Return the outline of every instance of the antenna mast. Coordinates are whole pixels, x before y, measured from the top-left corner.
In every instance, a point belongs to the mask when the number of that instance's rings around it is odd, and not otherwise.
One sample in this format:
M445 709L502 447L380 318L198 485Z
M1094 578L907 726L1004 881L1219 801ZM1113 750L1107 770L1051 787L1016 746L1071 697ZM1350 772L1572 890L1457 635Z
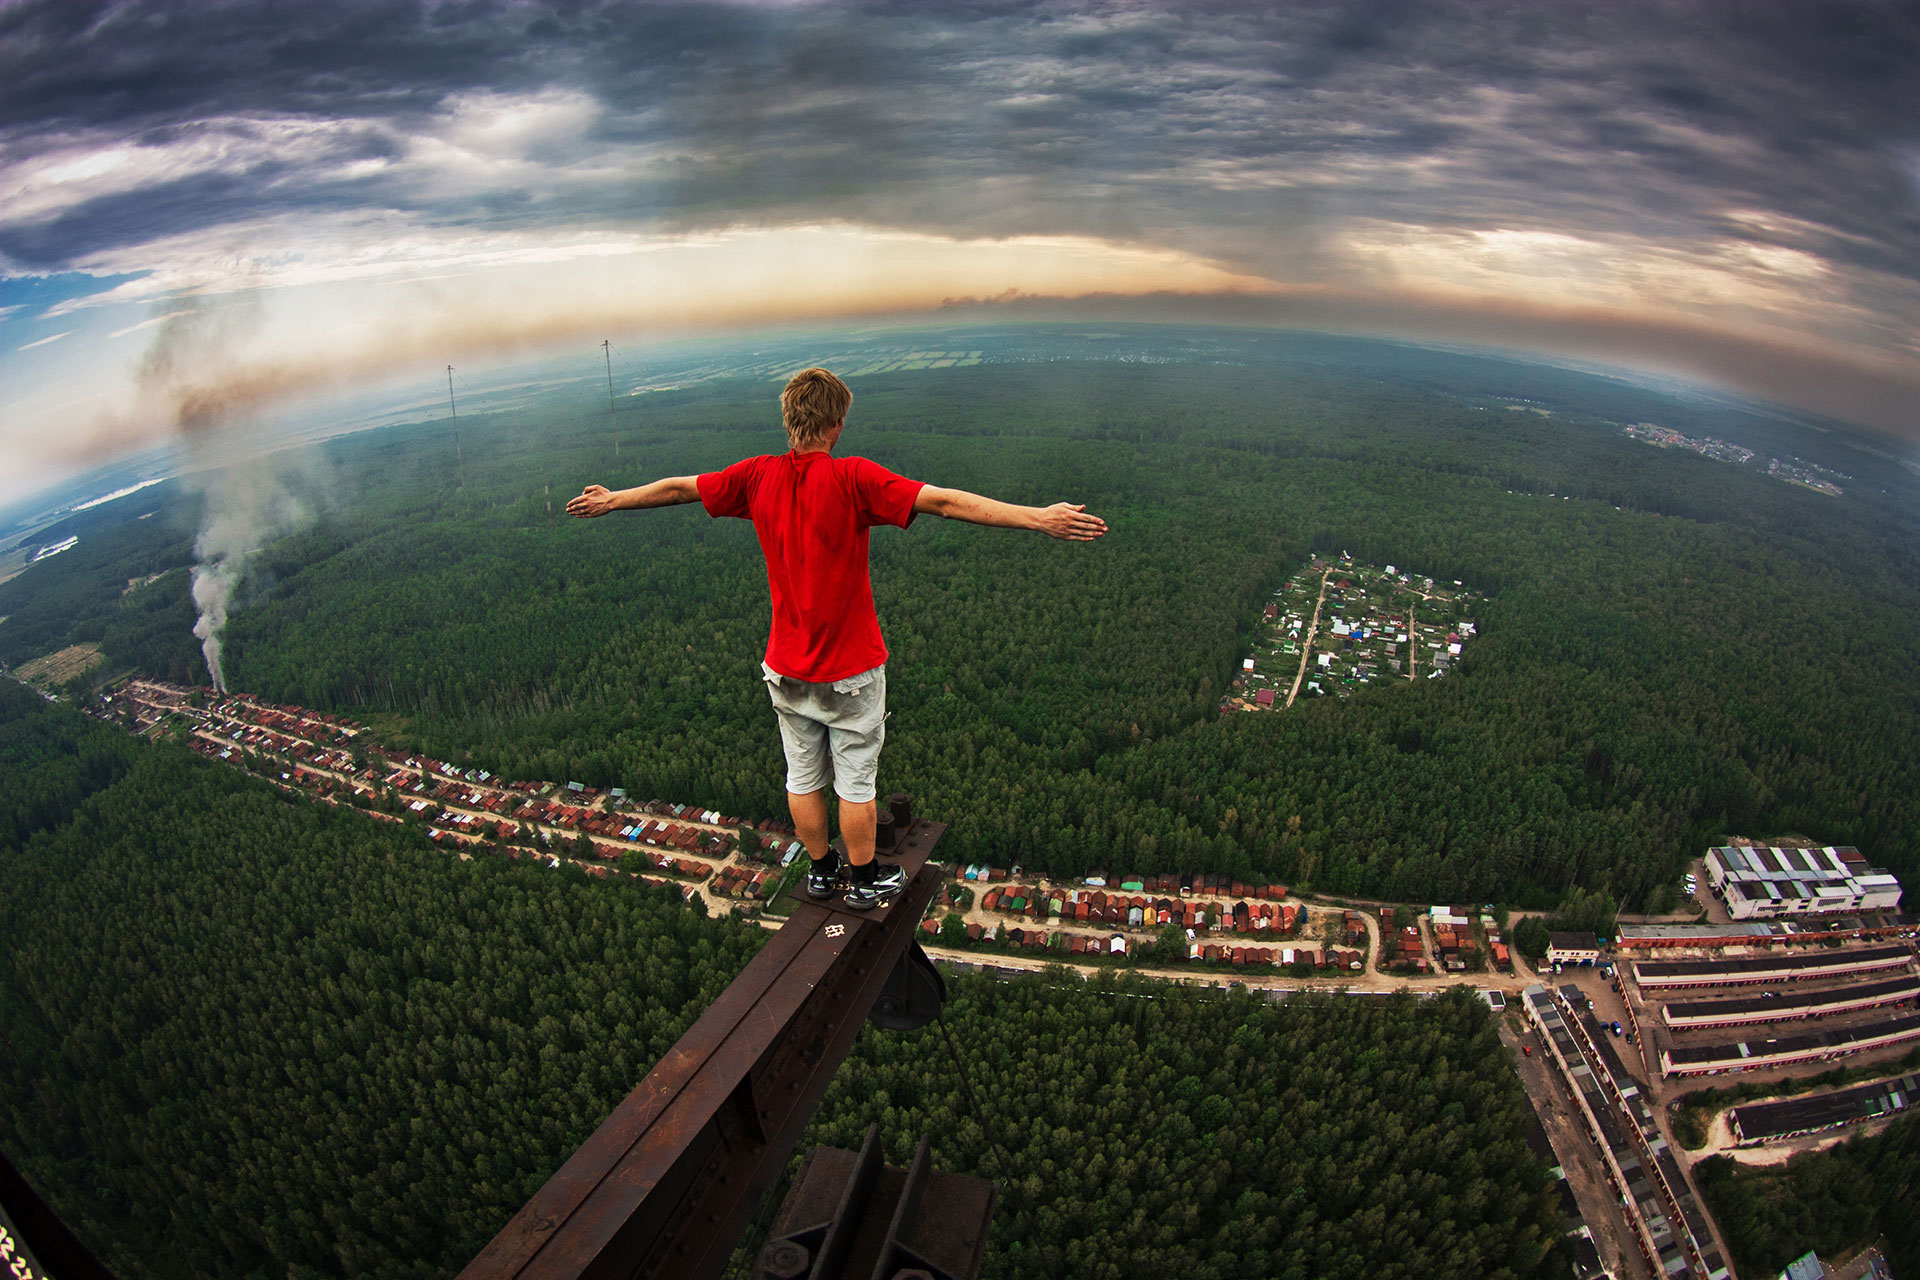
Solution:
M457 408L455 404L453 379L454 367L449 363L446 367L448 382L450 413L453 425L453 433L456 445L456 452L457 464L463 475L463 455L457 425Z
M610 340L603 340L603 353L605 354L609 395L610 422L614 434L613 438L615 458L617 463L619 452L619 442L613 383L611 375L610 354Z

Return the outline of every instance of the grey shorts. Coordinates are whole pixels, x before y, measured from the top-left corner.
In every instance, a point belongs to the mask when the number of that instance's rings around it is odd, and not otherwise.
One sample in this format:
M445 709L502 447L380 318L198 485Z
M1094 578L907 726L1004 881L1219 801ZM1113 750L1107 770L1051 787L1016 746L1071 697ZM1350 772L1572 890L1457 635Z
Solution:
M832 683L810 683L782 676L762 662L762 670L779 723L787 765L786 789L792 794L811 794L831 785L839 799L862 804L875 798L878 760L885 735L886 682L884 665Z

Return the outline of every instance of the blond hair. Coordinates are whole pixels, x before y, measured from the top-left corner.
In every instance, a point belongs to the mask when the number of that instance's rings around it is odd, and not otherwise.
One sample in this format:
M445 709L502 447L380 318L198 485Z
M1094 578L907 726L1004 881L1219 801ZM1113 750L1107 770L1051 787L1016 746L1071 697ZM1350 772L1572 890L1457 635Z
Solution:
M787 384L781 395L783 421L791 446L797 450L818 445L835 425L843 422L851 403L852 393L838 377L823 368L809 368L795 375Z

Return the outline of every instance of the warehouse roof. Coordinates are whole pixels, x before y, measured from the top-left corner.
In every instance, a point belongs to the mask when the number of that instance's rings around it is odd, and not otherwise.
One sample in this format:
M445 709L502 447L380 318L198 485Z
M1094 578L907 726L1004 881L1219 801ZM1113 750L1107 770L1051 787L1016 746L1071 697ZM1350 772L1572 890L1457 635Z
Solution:
M1829 1006L1852 1004L1879 996L1920 995L1920 979L1909 976L1869 983L1851 983L1843 987L1822 991L1794 992L1772 997L1764 996L1717 1000L1670 1002L1666 1007L1671 1018L1692 1018L1774 1012L1785 1018L1793 1010L1815 1010Z
M1810 1052L1829 1047L1839 1049L1851 1043L1905 1030L1920 1030L1920 1014L1907 1013L1895 1015L1877 1022L1837 1031L1819 1031L1797 1035L1685 1048L1675 1047L1666 1051L1669 1060L1676 1065L1693 1065Z
M1736 1107L1733 1114L1742 1136L1754 1140L1836 1126L1913 1107L1920 1093L1920 1072L1907 1076L1812 1097Z
M1853 964L1912 956L1911 949L1900 946L1875 947L1819 951L1813 954L1766 956L1727 960L1672 961L1638 961L1634 966L1636 974L1646 977L1721 974L1733 977L1747 973L1840 968Z

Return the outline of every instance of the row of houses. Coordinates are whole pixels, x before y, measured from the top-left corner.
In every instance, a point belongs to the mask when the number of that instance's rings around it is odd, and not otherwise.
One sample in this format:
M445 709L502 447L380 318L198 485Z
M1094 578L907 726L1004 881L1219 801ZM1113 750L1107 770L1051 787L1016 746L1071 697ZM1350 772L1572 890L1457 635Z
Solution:
M763 830L759 837L756 848L742 851L744 856L768 863L776 863L784 868L805 851L802 843L790 835Z
M399 792L420 796L426 796L443 804L481 810L491 814L504 815L514 802L514 797L463 782L437 779L425 772L414 773L403 767L394 769L385 775L385 782Z
M980 901L983 909L1017 915L1024 914L1035 920L1051 918L1087 925L1122 925L1133 928L1159 928L1173 923L1197 933L1217 929L1241 933L1269 932L1288 933L1296 930L1305 912L1298 904L1241 901L1231 904L1109 893L1104 890L1043 890L1016 885L988 889Z
M1286 947L1268 947L1191 943L1186 957L1189 961L1227 964L1236 968L1257 967L1292 967L1303 964L1315 968L1333 967L1356 972L1364 969L1364 951L1308 944ZM1026 949L1051 949L1072 956L1127 955L1135 943L1119 932L1104 936L1028 928L968 923L965 932L969 942L997 942ZM925 933L938 936L942 924L931 915L920 926Z
M771 872L730 865L721 868L709 887L709 892L714 895L745 900L760 900L775 876Z
M1435 904L1428 913L1435 949L1444 968L1455 973L1467 969L1466 957L1477 947L1475 917L1467 908ZM1510 950L1498 930L1494 917L1488 909L1477 913L1478 929L1485 937L1487 958L1498 968L1512 970Z
M1194 943L1189 947L1189 961L1229 963L1236 967L1261 966L1328 968L1357 972L1365 969L1365 952L1358 949L1309 943L1285 947L1238 946Z
M226 714L244 713L240 717L260 726L292 737L302 738L316 745L348 746L359 731L359 727L338 717L293 706L262 704L247 699L229 699L218 708Z
M302 765L296 764L290 772L282 775L282 779L306 792L330 795L337 790L344 789L348 791L356 805L363 806L375 799L372 787L347 782L343 782L328 774L315 772ZM197 750L206 745L202 739L194 738L194 744Z
M661 871L695 881L703 880L713 873L713 865L693 858L678 857L670 850L641 846L636 849L590 841L593 856L607 863L618 863L630 852L637 852Z
M1284 884L1250 884L1225 873L1178 873L1130 874L1110 878L1104 870L1092 870L1079 883L1087 889L1116 889L1125 893L1150 894L1177 894L1182 897L1199 896L1228 897L1277 902L1287 897L1290 889ZM1020 879L1022 872L1018 865L1009 870L982 863L964 866L960 875L964 881L997 884Z
M221 714L242 713L269 720L272 727L233 719L214 726L208 716L190 740L198 752L230 764L242 748L289 757L293 767L277 780L309 793L327 796L345 787L361 807L373 802L381 778L401 794L404 808L431 823L430 840L451 836L463 842L516 839L522 820L635 843L657 870L694 882L705 881L715 870L709 863L679 855L724 847L725 838L685 823L738 824L716 810L654 801L640 807L659 816L641 819L551 799L511 794L547 790L547 783L507 783L482 769L461 770L427 757L375 747L381 761L356 771L347 753L333 746L319 748L284 734L284 728L323 725L348 737L359 728L292 707L261 707L236 697L217 704ZM732 896L757 896L770 873L730 869L726 891ZM168 689L137 682L126 693L144 710L152 699L168 697ZM617 862L628 849L590 839L593 856L605 863ZM183 690L158 707L169 712L186 709ZM576 801L595 795L573 783L561 793ZM609 867L583 863L590 874L606 877ZM320 768L363 779L345 784ZM230 746L207 735L216 733L241 746ZM542 851L539 856L557 864L556 856ZM510 820L504 813L510 806L517 806Z
M481 840L510 840L518 834L518 828L514 823L457 811L440 809L429 801L415 800L407 806L417 812L431 813L430 823L437 828Z

